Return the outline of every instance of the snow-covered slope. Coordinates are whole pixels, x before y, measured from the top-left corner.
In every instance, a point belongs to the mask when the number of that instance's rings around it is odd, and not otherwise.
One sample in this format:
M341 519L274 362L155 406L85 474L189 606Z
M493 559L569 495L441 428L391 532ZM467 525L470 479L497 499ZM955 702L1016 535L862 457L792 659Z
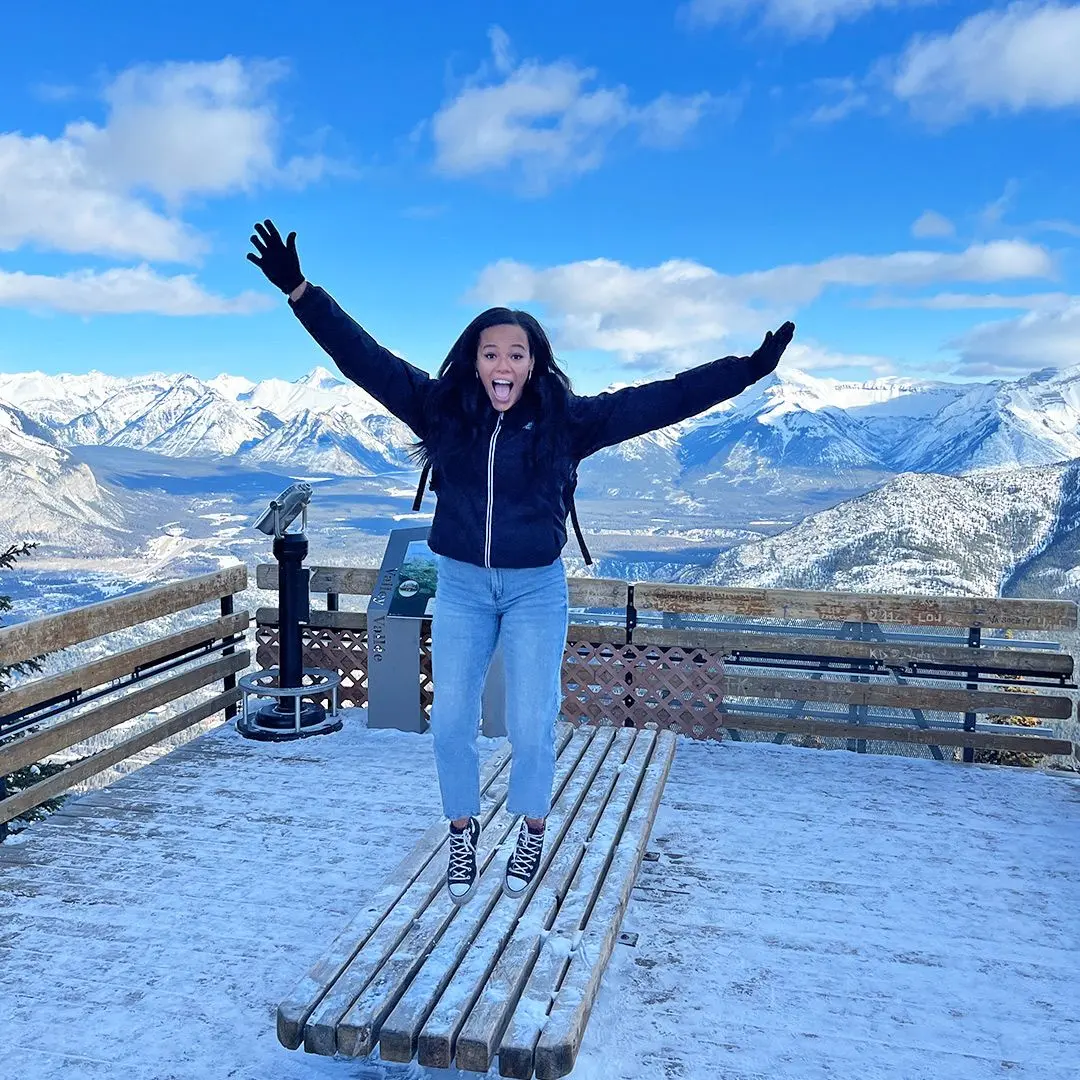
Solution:
M351 407L340 405L321 414L305 408L293 415L276 430L241 454L239 459L248 463L279 465L308 472L335 475L369 475L409 467L405 449L415 438L404 425L390 417L377 415L361 416Z
M48 431L17 409L0 404L0 483L4 489L0 503L0 534L18 541L35 540L43 544L60 545L77 553L92 553L108 549L116 530L123 529L123 515L116 501L100 486L89 468L72 460L69 452L56 444Z
M386 409L357 385L320 366L293 382L272 378L261 381L249 390L237 393L236 401L269 411L284 420L306 411L317 413L325 412L348 405L364 414L390 415Z
M39 372L17 373L0 373L0 399L50 427L60 427L84 413L98 408L113 395L134 384L152 385L158 392L170 383L173 377L157 374L131 379L92 371L82 375L61 374L49 375Z
M809 517L783 533L724 552L709 568L684 571L681 580L712 584L901 593L996 595L1023 566L1076 530L1078 463L1074 463L956 477L936 474L904 473L877 490Z
M897 443L891 461L895 468L917 471L966 472L1051 463L1080 456L1080 367L1060 371L1051 367L1012 382L998 381L974 386L934 415L932 423Z
M778 490L786 475L807 482L854 487L863 472L934 472L961 475L972 471L1052 463L1080 455L1080 366L1060 371L1048 369L1014 381L960 384L889 377L860 382L823 378L783 367L737 396L673 428L597 453L580 471L583 491L653 498L672 491L681 499L695 486L714 478ZM96 373L83 376L46 376L39 373L0 376L0 398L55 432L62 445L108 444L157 450L171 455L230 456L244 448L249 460L283 463L299 454L313 467L353 475L379 470L381 454L397 469L411 437L378 402L345 378L320 366L294 382L271 377L256 383L224 373L205 383L189 375L121 379ZM323 448L298 449L304 429L323 441ZM280 425L307 415L284 436ZM344 423L346 413L358 423Z

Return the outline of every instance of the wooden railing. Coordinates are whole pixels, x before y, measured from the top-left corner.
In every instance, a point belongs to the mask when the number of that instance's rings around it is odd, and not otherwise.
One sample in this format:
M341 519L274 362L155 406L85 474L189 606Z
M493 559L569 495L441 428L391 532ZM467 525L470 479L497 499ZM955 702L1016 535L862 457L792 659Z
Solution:
M920 596L633 583L610 579L570 578L570 607L604 613L570 625L563 672L565 716L579 722L663 727L696 737L714 738L746 731L848 740L852 749L865 750L867 741L924 744L940 757L940 747L962 747L965 760L972 760L975 750L1059 755L1072 753L1072 744L1043 726L1022 730L1033 722L1070 719L1074 707L1068 695L1049 691L1073 689L1074 657L1061 650L994 639L983 645L983 629L1047 633L1077 629L1077 605L1069 600ZM365 704L367 613L339 610L340 595L370 596L379 576L374 568L313 567L310 590L327 594L327 610L312 608L305 634L305 663L334 667L341 673L345 703ZM256 612L257 664L268 667L275 662L277 608L263 607ZM421 635L421 698L430 706L430 639ZM954 641L906 640L899 627L954 631ZM709 625L645 625L646 612L659 613L663 622L677 623L687 616L718 618ZM261 564L255 573L259 589L276 589L277 565ZM927 720L925 712L958 714L962 720ZM881 709L906 710L911 717L871 715ZM979 723L980 715L998 723Z
M226 718L234 716L239 695L235 677L250 665L251 651L238 647L249 624L249 613L233 611L233 596L247 587L247 568L240 565L0 629L0 664L10 665L213 602L219 603L219 616L188 628L45 677L24 682L0 694L0 832L8 822L121 761L224 710ZM168 705L216 682L222 683L222 692L142 731L79 760L67 768L14 794L5 794L3 778L157 708ZM161 676L180 667L185 669L167 677Z

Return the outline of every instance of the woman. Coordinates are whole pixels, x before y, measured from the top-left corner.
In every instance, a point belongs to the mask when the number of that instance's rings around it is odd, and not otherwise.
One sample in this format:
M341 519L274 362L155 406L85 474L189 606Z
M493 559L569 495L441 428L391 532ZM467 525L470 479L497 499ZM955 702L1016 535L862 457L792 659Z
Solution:
M439 563L432 631L434 698L430 722L444 813L450 820L448 891L458 905L470 897L477 880L476 851L480 833L479 766L476 742L485 677L496 642L502 643L507 687L506 721L513 752L506 810L522 818L515 848L506 865L503 891L519 898L533 881L540 863L553 782L555 721L561 704L561 669L568 622L567 585L561 557L579 462L600 449L681 421L737 394L773 370L794 332L788 321L749 357L724 357L663 380L588 397L574 396L541 326L527 313L494 307L473 320L454 344L435 379L382 348L321 288L308 283L301 272L292 232L285 242L267 219L250 239L258 252L246 255L288 298L295 314L340 370L413 430L420 440L419 457L433 468L432 488L439 495L428 542Z

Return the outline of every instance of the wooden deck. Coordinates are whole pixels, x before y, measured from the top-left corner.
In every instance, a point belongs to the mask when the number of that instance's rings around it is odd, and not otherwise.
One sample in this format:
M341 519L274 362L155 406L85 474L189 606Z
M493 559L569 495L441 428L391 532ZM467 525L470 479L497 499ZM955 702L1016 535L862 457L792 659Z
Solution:
M659 857L644 863L621 929L638 940L615 948L572 1076L592 1080L981 1080L992 1077L1074 1080L1080 1068L1080 781L1034 772L778 746L683 741L676 754L649 846ZM457 1072L386 1062L321 1057L283 1049L275 1034L276 1008L439 813L429 737L363 727L353 714L340 734L288 744L253 743L224 726L106 790L86 796L0 847L0 1073L30 1080L419 1080L450 1080Z

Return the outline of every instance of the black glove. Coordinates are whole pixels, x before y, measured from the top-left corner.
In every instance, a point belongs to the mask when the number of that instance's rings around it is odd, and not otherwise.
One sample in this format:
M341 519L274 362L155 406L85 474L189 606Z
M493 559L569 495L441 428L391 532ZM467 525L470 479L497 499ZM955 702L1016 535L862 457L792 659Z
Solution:
M763 343L749 358L751 371L757 381L774 370L781 356L792 339L795 328L794 323L787 321L775 333L771 331L766 333Z
M248 253L246 258L260 268L269 281L288 295L305 280L301 270L295 246L296 232L289 233L287 240L283 242L278 231L269 218L263 224L257 223L253 227L258 235L252 235L250 240L260 254Z

